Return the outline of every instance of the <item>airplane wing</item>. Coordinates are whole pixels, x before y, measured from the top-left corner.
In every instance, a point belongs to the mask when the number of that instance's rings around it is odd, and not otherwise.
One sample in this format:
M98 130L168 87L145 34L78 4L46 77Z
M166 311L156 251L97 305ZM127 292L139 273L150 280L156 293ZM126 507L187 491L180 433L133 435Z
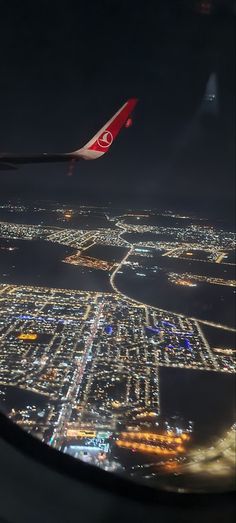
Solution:
M14 169L19 165L29 164L63 162L72 160L77 161L81 159L88 160L96 159L104 155L109 149L123 126L125 125L137 103L136 97L128 100L102 128L94 135L92 139L81 148L77 150L67 153L61 153L53 154L45 153L33 155L22 155L0 154L0 170L9 170Z

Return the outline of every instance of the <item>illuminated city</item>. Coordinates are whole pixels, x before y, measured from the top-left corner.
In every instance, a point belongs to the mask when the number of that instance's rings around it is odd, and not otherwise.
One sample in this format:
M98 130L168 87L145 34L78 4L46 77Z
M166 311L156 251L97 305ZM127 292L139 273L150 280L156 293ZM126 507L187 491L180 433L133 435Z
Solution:
M232 523L235 519L236 461L236 333L235 108L235 30L236 0L168 0L144 2L119 0L97 0L93 2L1 2L0 165L0 474L1 492L0 523L134 522Z
M186 470L194 472L202 467L190 463L198 463L203 451L194 451L195 425L191 418L185 415L166 412L162 402L163 372L179 372L221 376L229 376L235 373L235 348L233 344L235 329L230 319L226 321L219 316L217 321L208 314L185 314L172 304L173 310L150 304L140 297L136 299L129 290L124 290L126 282L148 282L158 290L158 276L174 292L194 293L202 285L207 285L207 289L224 289L235 294L234 262L235 234L185 216L150 211L114 213L104 208L81 207L70 209L54 205L50 210L52 225L47 225L45 218L39 225L14 221L30 212L26 205L4 204L0 209L16 218L0 221L0 257L9 257L0 276L0 399L3 410L20 426L47 444L82 460L108 470L152 481L164 476ZM38 284L31 284L18 282L17 258L23 250L39 241L53 249L56 244L63 247L59 263L73 272L75 285L78 278L88 279L91 287L95 275L104 274L109 291L73 288L46 285L38 274ZM36 203L31 215L47 216L48 209ZM103 219L103 226L91 228L90 219ZM166 220L169 226L149 225L144 222ZM221 342L214 342L218 333ZM14 393L18 399L12 400Z

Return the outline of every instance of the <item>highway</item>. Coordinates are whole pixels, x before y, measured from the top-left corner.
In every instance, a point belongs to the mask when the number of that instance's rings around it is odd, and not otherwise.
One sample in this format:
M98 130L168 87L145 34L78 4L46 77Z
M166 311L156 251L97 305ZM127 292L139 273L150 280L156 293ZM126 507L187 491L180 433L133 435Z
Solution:
M76 364L76 368L74 372L73 378L67 392L60 414L57 425L54 431L53 435L51 439L51 445L56 448L61 448L65 436L67 425L70 419L73 408L75 404L79 389L81 384L91 348L93 344L93 341L96 335L99 324L99 321L103 310L104 304L102 301L99 306L93 322L91 325L91 329L90 334L85 342L84 353L81 361Z

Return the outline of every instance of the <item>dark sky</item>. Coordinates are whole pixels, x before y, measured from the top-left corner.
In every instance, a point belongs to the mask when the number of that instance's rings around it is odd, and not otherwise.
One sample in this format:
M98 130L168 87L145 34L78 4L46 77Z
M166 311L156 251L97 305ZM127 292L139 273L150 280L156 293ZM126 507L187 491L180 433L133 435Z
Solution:
M9 1L0 3L0 151L5 152L65 152L83 145L119 107L129 96L137 96L139 100L132 128L123 131L108 156L94 162L80 162L73 177L66 176L66 165L36 166L21 167L17 172L1 172L1 198L20 196L33 199L37 197L97 202L110 201L117 205L165 206L198 210L209 209L222 215L233 208L234 150L234 122L235 62L233 2L225 0L222 8L220 0L210 14L199 14L198 0L165 1L101 0L83 2ZM211 114L200 108L208 79L213 72L216 76L218 95L218 112Z

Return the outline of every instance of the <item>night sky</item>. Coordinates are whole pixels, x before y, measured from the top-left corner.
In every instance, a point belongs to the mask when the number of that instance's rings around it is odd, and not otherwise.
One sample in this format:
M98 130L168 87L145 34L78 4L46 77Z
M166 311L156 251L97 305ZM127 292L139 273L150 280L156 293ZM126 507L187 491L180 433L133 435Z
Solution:
M139 103L135 111L133 127L124 129L108 155L94 162L79 162L74 177L68 178L66 165L23 166L16 172L0 172L1 184L0 199L19 196L32 199L43 198L93 203L111 202L115 205L169 207L224 214L233 213L235 118L234 94L235 90L234 10L232 1L217 2L210 14L199 13L199 1L153 1L102 0L82 2L49 2L44 0L23 2L8 1L0 3L0 151L10 153L65 152L82 146L129 97L138 96ZM210 113L202 102L208 79L214 72L217 84L218 110Z

